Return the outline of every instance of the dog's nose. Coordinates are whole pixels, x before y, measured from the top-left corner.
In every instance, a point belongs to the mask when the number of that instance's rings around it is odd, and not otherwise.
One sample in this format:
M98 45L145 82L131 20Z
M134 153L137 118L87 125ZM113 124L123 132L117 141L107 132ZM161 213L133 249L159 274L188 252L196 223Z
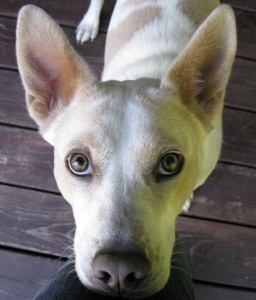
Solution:
M112 292L120 294L124 292L128 292L137 288L140 284L146 277L148 273L149 269L149 264L147 260L143 255L129 254L123 254L119 255L113 254L100 254L95 257L93 261L92 268L94 277L103 289L108 289Z

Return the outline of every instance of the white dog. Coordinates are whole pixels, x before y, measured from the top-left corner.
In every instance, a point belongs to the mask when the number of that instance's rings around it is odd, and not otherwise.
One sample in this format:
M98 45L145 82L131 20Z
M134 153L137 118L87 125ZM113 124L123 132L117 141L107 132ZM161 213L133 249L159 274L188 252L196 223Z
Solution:
M17 56L19 68L25 91L29 113L39 126L41 134L55 149L54 173L60 190L72 207L77 228L75 238L76 271L83 284L89 288L105 294L136 298L150 295L162 289L171 275L170 264L175 237L175 219L195 188L202 184L212 171L219 157L222 136L221 124L224 95L236 51L236 35L234 14L228 5L218 6L218 0L118 0L111 21L107 37L104 71L101 82L97 81L90 68L74 50L61 29L45 12L35 6L24 6L19 15L17 33ZM96 37L103 0L93 0L87 14L78 28L77 39L81 42Z

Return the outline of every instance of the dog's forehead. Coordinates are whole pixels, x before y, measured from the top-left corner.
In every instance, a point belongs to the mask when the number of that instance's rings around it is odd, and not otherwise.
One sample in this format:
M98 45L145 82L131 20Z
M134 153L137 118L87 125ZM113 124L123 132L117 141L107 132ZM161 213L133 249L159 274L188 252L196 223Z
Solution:
M128 82L123 83L113 82L107 82L105 83L100 83L93 87L89 90L85 88L80 90L75 96L73 100L67 108L61 115L52 128L55 142L58 138L57 148L60 145L66 145L63 147L70 147L75 143L79 143L86 144L87 147L111 149L115 151L116 148L125 143L131 146L138 143L143 144L147 143L143 139L150 141L146 138L147 134L152 135L154 130L155 109L154 98L157 93L156 82L150 83L146 89L144 81L139 84Z
M60 151L63 153L75 148L83 145L95 152L99 152L102 157L109 157L118 152L132 159L137 159L152 160L152 156L157 157L165 147L166 152L169 148L177 149L181 148L178 144L181 134L172 134L173 131L177 131L175 119L179 117L179 110L174 108L175 104L175 98L172 107L170 99L166 99L166 93L163 93L159 87L159 82L155 80L142 80L137 81L117 82L102 82L92 88L90 92L83 90L77 94L73 102L62 116L58 132L58 136L62 136L62 140L59 144L64 145L65 150ZM170 93L167 98L171 98Z
M121 129L125 130L129 128L129 132L135 126L139 124L144 127L151 125L156 111L154 102L157 92L155 85L154 87L155 82L151 83L151 79L147 85L143 80L140 84L135 81L119 82L112 81L110 82L101 82L94 86L89 93L85 90L77 95L75 101L71 104L71 109L74 113L70 114L73 122L79 123L79 128L88 130L92 132L98 132L119 133Z
M132 82L119 83L115 82L108 82L106 83L99 83L95 92L91 99L86 103L81 104L82 109L79 110L80 117L76 118L81 121L78 127L82 130L81 134L85 133L89 134L96 141L101 144L103 143L112 142L111 147L117 146L126 141L132 144L134 140L140 140L142 134L145 135L152 131L156 111L154 107L152 93L156 93L155 86L149 85L146 89L137 84ZM82 96L76 105L80 106L79 101L83 102Z

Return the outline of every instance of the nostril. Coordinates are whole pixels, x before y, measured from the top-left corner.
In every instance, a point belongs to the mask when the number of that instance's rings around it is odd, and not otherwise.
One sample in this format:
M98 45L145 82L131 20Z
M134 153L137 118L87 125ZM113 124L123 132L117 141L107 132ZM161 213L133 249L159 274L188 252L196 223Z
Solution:
M111 275L109 272L105 271L99 271L97 275L94 274L95 278L97 279L101 286L108 287L112 289L117 292L118 292L120 288L118 274L115 274L114 271Z
M94 275L96 276L95 277L105 284L108 284L110 282L111 278L111 276L108 272L104 271L99 271L99 273Z
M124 285L127 286L132 285L137 283L144 278L144 277L141 272L135 272L128 274L124 280Z

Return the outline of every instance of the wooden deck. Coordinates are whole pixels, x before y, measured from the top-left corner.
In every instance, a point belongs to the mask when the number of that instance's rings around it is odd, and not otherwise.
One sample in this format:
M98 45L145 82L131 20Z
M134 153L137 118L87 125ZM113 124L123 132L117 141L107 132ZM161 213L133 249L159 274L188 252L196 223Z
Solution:
M53 157L52 148L38 135L35 125L26 112L23 90L21 86L15 58L15 31L17 11L24 4L33 3L43 8L60 23L76 49L90 64L99 76L102 69L104 46L107 27L114 4L114 0L107 0L102 15L101 31L96 41L82 46L75 43L75 27L88 5L88 0L57 1L21 0L0 0L0 7L0 300L16 300L31 299L47 278L63 264L68 254L65 250L73 241L66 236L72 237L74 230L72 214L69 206L60 195L52 175ZM223 149L219 164L205 185L196 192L195 201L189 213L178 217L177 228L181 236L188 254L195 283L196 300L256 300L256 136L256 0L226 0L222 2L232 4L236 14L238 30L238 50L234 68L227 92L224 116L224 138Z

